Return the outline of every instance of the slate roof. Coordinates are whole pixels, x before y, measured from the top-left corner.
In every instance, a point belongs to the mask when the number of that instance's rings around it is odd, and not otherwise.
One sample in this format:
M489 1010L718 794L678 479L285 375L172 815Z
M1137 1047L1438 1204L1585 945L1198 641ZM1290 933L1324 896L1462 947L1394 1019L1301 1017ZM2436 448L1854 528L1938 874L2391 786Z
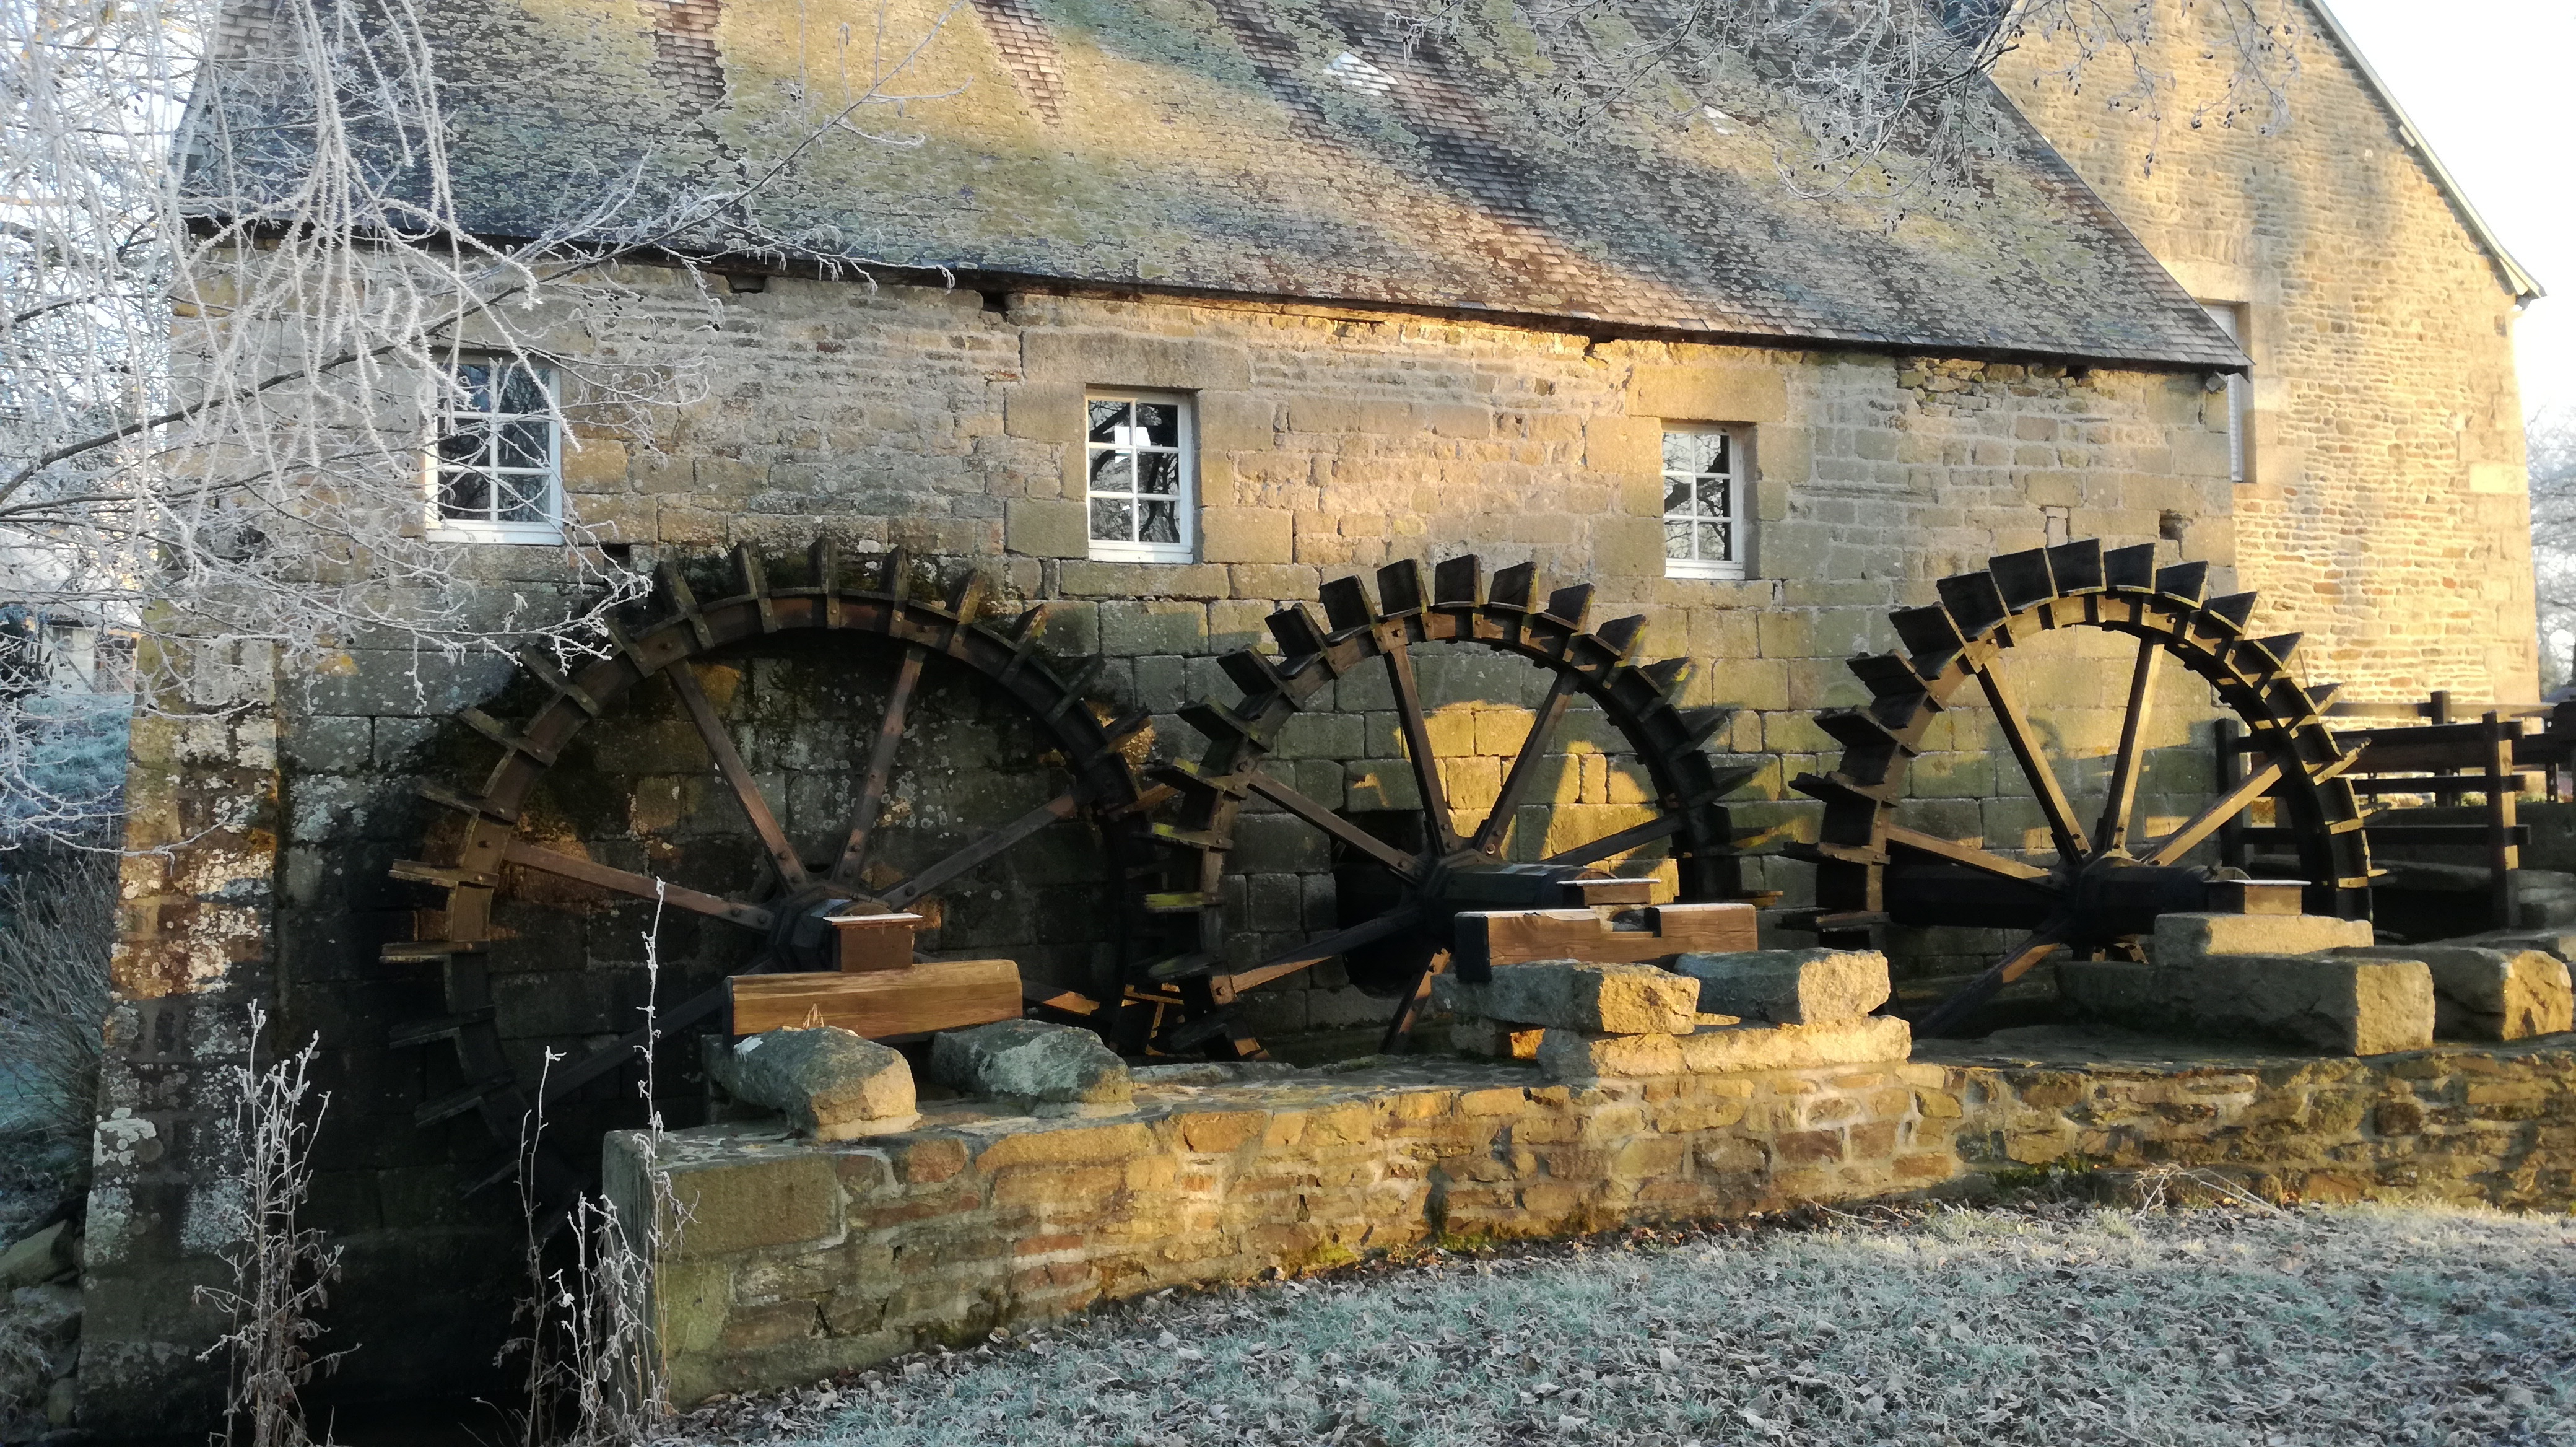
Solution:
M1777 107L1750 79L1723 115L1684 109L1651 89L1573 137L1541 121L1550 71L1527 32L1501 28L1408 45L1384 5L1337 0L966 0L894 86L925 99L863 109L852 121L901 145L839 129L814 142L753 202L761 221L895 266L1592 322L1606 327L1932 351L2235 370L2245 359L2014 109L1985 94L1999 142L1977 164L1975 205L1896 219L1882 203L1799 193L1780 174ZM767 170L839 104L843 63L862 75L877 44L898 55L934 24L941 0L429 0L443 53L457 193L469 224L488 235L537 235L631 167L649 195L733 185Z

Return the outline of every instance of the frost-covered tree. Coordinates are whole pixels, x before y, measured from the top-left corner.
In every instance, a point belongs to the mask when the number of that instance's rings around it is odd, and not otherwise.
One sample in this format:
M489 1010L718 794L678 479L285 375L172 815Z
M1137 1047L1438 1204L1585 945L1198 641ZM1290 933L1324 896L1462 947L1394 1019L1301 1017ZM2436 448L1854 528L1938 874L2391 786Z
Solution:
M2561 408L2533 416L2527 427L2532 535L2541 636L2541 672L2544 688L2555 688L2576 679L2576 412Z
M695 257L750 252L801 258L828 271L862 259L761 234L746 202L815 142L888 144L854 118L906 98L901 77L939 28L815 58L854 78L778 163L651 195L612 173L589 195L557 197L560 223L535 236L495 241L464 225L452 194L441 58L472 37L438 33L437 9L403 0L0 0L8 47L0 56L0 845L42 836L98 838L114 817L127 710L219 710L252 695L268 669L310 661L358 636L396 635L430 654L547 643L573 649L636 583L567 519L568 586L542 595L474 587L469 554L430 537L441 477L425 450L442 413L484 410L548 336L630 298L618 263L647 256L692 276ZM686 364L634 375L552 354L521 374L508 402L554 422L577 410L592 437L692 397Z
M1739 106L1774 111L1771 134L1795 137L1779 153L1782 173L1794 187L1877 194L1900 206L1974 204L1966 162L1998 133L1989 75L2008 53L2037 42L2056 60L2039 82L2084 88L2109 108L2141 115L2160 133L2167 125L2275 128L2287 119L2287 87L2308 22L2297 0L1519 0L1511 7L1537 40L1533 58L1549 75L1549 104L1559 124L1574 130L1611 105L1661 109L1679 124L1698 118L1724 124ZM2164 58L2177 53L2220 58L2225 84L2189 100ZM1435 36L1467 23L1487 8L1470 0L1439 0L1410 12L1418 33Z

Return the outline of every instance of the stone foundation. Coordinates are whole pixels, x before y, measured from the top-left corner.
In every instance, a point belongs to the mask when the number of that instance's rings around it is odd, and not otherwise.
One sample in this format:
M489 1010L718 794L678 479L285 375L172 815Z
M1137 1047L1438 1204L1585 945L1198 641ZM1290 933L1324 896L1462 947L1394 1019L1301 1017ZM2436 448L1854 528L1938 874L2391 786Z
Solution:
M1200 1085L1140 1081L1129 1113L1110 1119L1004 1117L963 1103L929 1104L916 1131L859 1142L818 1145L752 1126L716 1126L666 1137L661 1158L690 1220L658 1262L663 1334L676 1400L784 1384L1171 1286L1230 1282L1331 1267L1370 1253L1926 1193L1973 1195L2040 1166L2085 1173L2204 1167L2278 1199L2419 1198L2562 1209L2576 1204L2576 1037L2358 1059L2207 1050L2138 1036L2015 1031L1905 1063L1551 1084L1527 1063L1438 1061ZM638 1136L618 1135L608 1143L611 1186L633 1207L643 1200Z

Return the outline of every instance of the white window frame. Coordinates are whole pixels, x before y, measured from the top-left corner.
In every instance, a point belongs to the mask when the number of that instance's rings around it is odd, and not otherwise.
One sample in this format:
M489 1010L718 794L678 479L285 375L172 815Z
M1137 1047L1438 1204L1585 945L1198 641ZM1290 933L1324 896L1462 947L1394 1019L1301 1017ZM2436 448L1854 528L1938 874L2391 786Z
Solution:
M461 412L452 393L440 397L423 456L423 481L430 539L440 541L511 544L560 544L564 537L565 501L562 476L563 427L555 413ZM519 476L538 475L544 479L543 522L453 516L444 511L444 475L449 471L438 447L460 416L490 425L491 447L497 450L501 422L539 420L546 422L547 456L542 470L500 469L496 455L490 456L486 472L497 480L505 472ZM555 369L539 359L460 351L444 363L450 374L462 366L525 367L550 399L557 384ZM496 409L500 393L491 393Z
M1199 490L1196 461L1195 397L1186 393L1105 388L1088 388L1083 401L1084 477L1083 503L1090 558L1096 561L1150 563L1185 563L1195 560ZM1177 541L1165 543L1091 537L1091 482L1100 454L1123 451L1128 453L1165 452L1177 454L1178 468L1175 503ZM1177 445L1169 449L1136 443L1095 443L1090 440L1091 405L1100 402L1148 403L1175 407L1178 420ZM1143 493L1112 493L1107 496L1141 500Z
M2245 373L2229 373L2225 384L2230 456L2230 481L2242 485L2249 477L2248 432L2247 422L2250 403L2250 379ZM2238 303L2203 301L2199 305L2242 351L2250 352L2245 333L2245 308Z
M1739 580L1747 578L1751 522L1748 493L1750 470L1747 466L1749 429L1732 425L1664 422L1661 435L1723 436L1727 441L1725 473L1687 473L1665 469L1659 475L1659 494L1683 478L1723 477L1727 484L1728 511L1722 518L1699 512L1695 507L1691 513L1662 512L1662 523L1723 521L1728 524L1731 558L1673 557L1668 539L1664 575L1670 579Z

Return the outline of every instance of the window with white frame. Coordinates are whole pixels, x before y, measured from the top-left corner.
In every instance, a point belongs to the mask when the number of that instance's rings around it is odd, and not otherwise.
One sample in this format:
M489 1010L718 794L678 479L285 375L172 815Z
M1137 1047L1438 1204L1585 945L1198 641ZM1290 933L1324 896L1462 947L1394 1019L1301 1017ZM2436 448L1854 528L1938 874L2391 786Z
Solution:
M551 401L555 378L550 367L516 358L466 356L451 363L453 385L439 410L429 465L435 536L456 540L496 542L557 542L561 537L560 435Z
M1711 426L1667 426L1663 434L1664 523L1667 577L1738 580L1745 577L1749 517L1739 437L1729 429Z
M1194 418L1189 397L1175 394L1094 391L1087 396L1087 498L1091 558L1098 560L1142 562L1188 561L1193 557L1196 502Z
M2225 382L2228 432L2230 452L2230 480L2238 484L2247 481L2247 415L2250 397L2250 382L2246 374L2228 374ZM2236 303L2204 302L2200 304L2215 323L2243 350L2246 346L2243 308Z

